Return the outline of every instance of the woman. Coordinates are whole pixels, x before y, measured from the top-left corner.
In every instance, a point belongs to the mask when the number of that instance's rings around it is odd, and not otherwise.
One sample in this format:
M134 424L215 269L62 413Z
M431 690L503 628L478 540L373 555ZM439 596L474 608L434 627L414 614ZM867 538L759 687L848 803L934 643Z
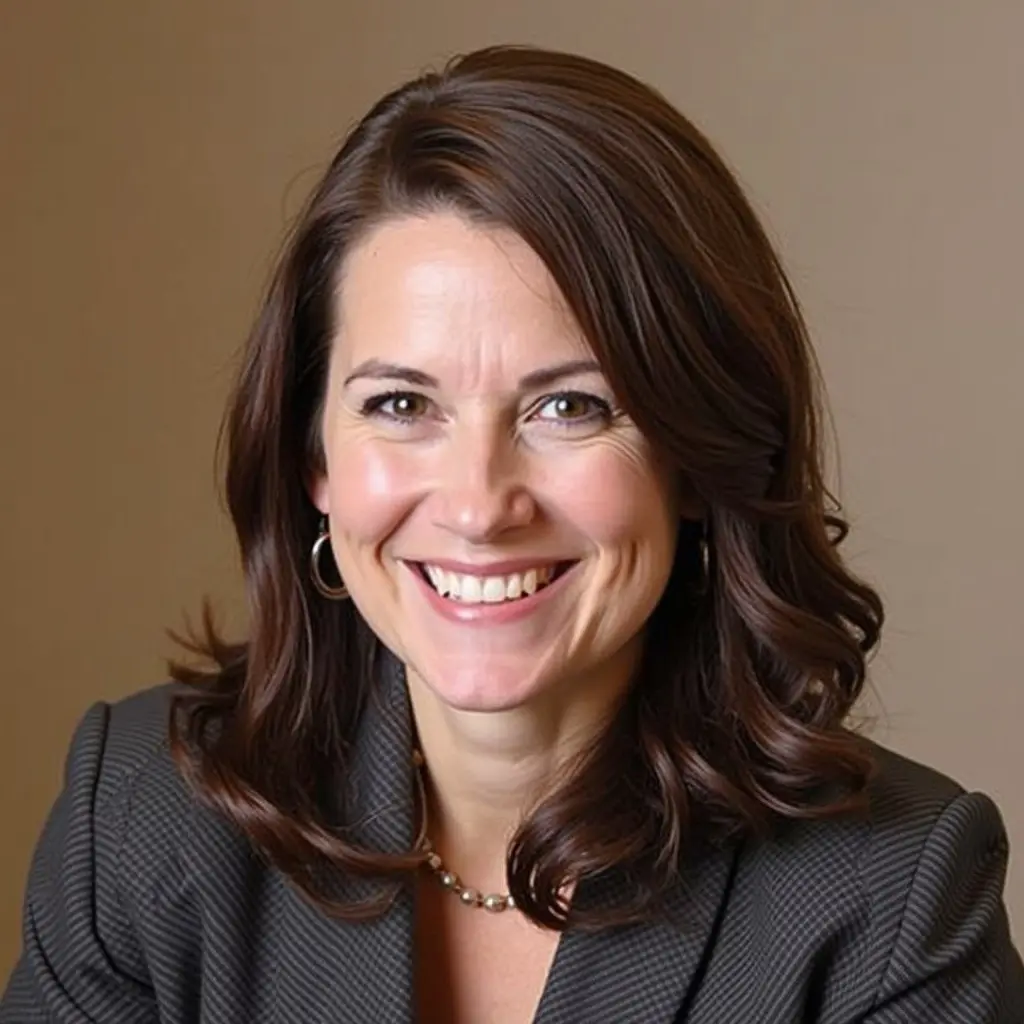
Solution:
M41 841L29 883L23 953L0 1009L2 1022L586 1022L1018 1022L1024 1019L1024 975L1002 901L1007 836L993 802L860 737L845 725L883 622L878 595L846 570L836 549L846 530L823 485L814 366L800 314L777 258L736 183L703 136L656 93L616 70L583 59L519 47L474 53L383 98L347 139L297 224L251 338L226 423L227 492L252 600L248 642L228 645L210 626L190 646L210 667L174 667L177 684L89 711L72 742L66 784Z

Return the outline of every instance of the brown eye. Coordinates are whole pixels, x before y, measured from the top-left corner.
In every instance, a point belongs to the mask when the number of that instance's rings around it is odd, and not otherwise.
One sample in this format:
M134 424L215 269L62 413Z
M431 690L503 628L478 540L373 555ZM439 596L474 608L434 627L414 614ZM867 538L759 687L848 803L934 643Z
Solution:
M412 421L425 416L429 410L429 401L425 396L412 392L391 392L369 398L363 405L363 415L376 416L399 421Z
M585 402L581 400L576 396L564 396L555 400L553 404L555 413L558 418L567 419L573 419L586 416L589 410Z
M604 401L594 396L579 392L566 392L549 397L539 405L537 415L539 419L566 425L571 425L606 419L610 416L609 405Z
M410 394L405 394L394 397L391 401L392 410L395 415L401 417L414 417L424 412L425 402L421 396Z

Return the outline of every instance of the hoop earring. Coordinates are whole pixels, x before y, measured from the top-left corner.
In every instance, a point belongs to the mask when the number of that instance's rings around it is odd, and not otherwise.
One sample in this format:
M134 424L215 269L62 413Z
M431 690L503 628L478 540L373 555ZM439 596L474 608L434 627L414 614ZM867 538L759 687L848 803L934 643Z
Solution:
M695 589L697 594L704 595L710 590L711 582L711 556L706 525L704 533L698 543L698 552L701 575L697 581Z
M344 600L350 597L349 592L343 582L340 587L331 587L324 580L319 569L319 558L322 548L329 540L330 536L327 526L326 516L321 519L320 532L312 547L310 562L310 575L315 589L323 596L331 600Z

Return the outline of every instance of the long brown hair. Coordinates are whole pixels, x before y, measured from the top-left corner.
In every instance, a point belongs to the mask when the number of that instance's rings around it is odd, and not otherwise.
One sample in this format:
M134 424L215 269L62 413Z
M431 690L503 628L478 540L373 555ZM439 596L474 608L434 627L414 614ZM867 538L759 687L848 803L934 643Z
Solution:
M624 73L585 58L524 47L494 47L470 54L402 86L380 100L345 140L295 225L250 338L224 425L227 500L239 541L250 605L251 629L245 644L222 641L210 623L186 644L213 664L204 669L172 665L174 677L189 684L174 700L171 741L177 762L203 798L240 827L269 860L324 909L350 919L380 914L423 857L360 849L343 839L325 813L323 783L341 770L381 656L381 645L352 605L319 599L305 569L319 519L306 487L323 463L319 432L332 325L332 297L347 251L382 219L443 209L516 232L540 255L563 293L624 407L707 511L703 523L681 523L676 565L652 619L640 673L617 717L574 774L521 825L509 852L509 888L523 912L542 926L595 928L654 916L686 853L781 824L863 809L872 765L867 745L844 723L865 682L866 657L878 641L883 614L877 593L847 572L836 549L848 530L823 479L817 372L801 313L776 254L732 174L702 134L658 93ZM619 907L573 915L557 897L563 882L614 868L635 881L633 895ZM356 905L334 905L319 882L325 869L377 877L381 898ZM699 554L702 537L709 542L707 573Z

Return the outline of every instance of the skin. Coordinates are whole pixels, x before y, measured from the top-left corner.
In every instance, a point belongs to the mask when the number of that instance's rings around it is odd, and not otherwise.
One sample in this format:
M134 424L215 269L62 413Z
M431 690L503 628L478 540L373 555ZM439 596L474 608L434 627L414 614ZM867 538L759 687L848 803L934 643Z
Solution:
M418 740L428 767L430 836L448 864L484 891L504 891L505 844L523 815L586 741L600 730L630 684L642 642L642 629L667 584L680 512L678 498L644 437L622 410L596 363L540 387L521 387L525 375L565 363L592 362L594 358L541 259L513 232L471 224L453 212L389 220L374 230L349 254L337 290L337 314L322 427L326 472L311 483L312 501L329 519L333 554L355 604L379 637L405 663ZM484 625L449 621L433 608L410 564L448 559L479 564L520 557L538 564L562 559L576 563L550 599L523 621ZM433 378L433 385L362 375L373 362L405 366Z

